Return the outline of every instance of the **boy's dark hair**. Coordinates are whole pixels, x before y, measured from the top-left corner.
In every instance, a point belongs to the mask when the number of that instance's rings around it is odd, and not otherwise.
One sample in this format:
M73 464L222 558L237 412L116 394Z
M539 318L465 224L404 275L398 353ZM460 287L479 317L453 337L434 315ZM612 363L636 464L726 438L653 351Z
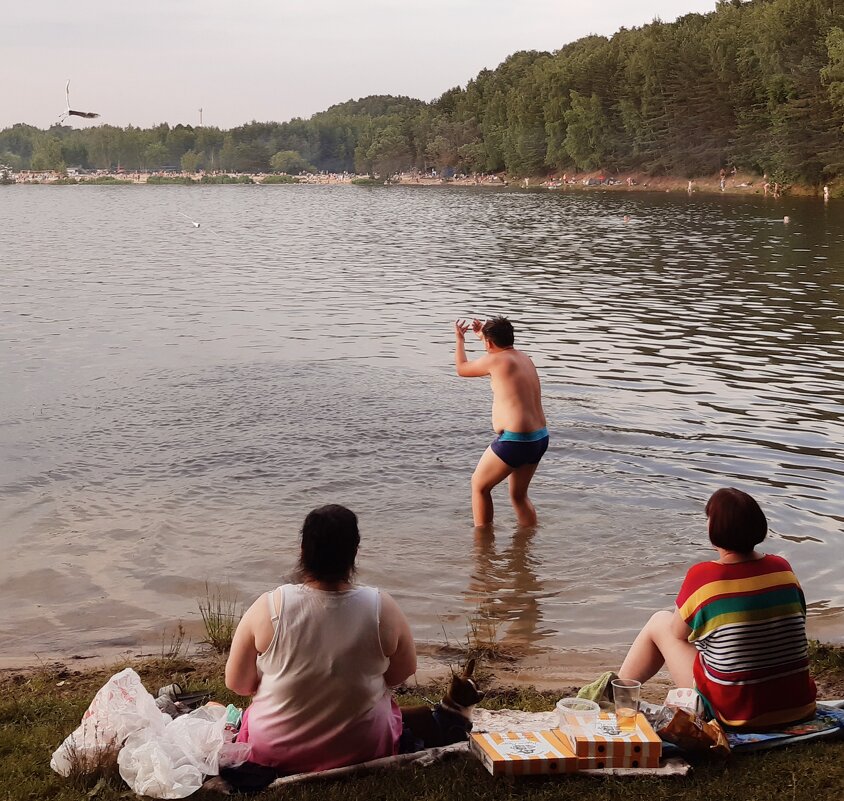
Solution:
M512 324L506 317L498 316L486 321L483 325L481 331L484 337L489 340L497 346L503 348L512 347L514 343L514 332Z
M355 571L355 560L360 540L357 517L352 511L341 505L331 504L313 510L306 516L301 533L301 547L299 563L300 578L332 583L350 581Z
M767 522L764 514L756 501L746 493L734 488L723 488L716 491L708 500L705 509L708 520L709 537L712 544L718 547L744 554L751 553L757 545L765 539L767 531Z

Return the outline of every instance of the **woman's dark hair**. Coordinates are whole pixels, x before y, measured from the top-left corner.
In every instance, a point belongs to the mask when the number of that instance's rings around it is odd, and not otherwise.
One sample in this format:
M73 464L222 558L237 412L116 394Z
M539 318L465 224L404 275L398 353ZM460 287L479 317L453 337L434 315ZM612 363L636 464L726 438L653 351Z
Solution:
M306 516L301 533L301 547L299 563L300 578L333 583L351 580L355 570L355 560L360 540L357 517L352 511L341 505L331 504L314 509Z
M767 524L765 516L757 502L749 494L734 488L723 488L716 491L708 500L705 509L708 520L709 537L712 544L724 549L741 553L749 553L766 538Z
M505 317L498 316L486 321L483 325L481 331L484 337L492 342L498 347L505 348L513 346L514 342L514 331L511 322Z

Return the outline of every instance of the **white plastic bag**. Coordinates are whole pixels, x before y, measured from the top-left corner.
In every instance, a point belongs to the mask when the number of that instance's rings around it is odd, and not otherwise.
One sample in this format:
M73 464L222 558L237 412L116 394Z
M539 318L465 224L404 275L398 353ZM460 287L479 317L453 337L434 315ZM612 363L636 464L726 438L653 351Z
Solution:
M110 750L116 750L134 732L142 729L161 734L171 718L160 711L153 698L143 686L137 673L129 667L113 676L97 693L83 716L80 726L70 734L54 753L50 764L52 769L63 776L68 776L74 768L79 769L97 764L98 757Z
M148 731L140 730L129 737L118 755L118 763L121 776L136 794L163 799L180 799L192 794L203 784L203 773L194 763L193 759L175 742L166 737L157 737Z
M186 797L200 787L205 775L218 775L220 766L233 767L243 763L252 751L248 744L231 743L231 733L226 730L226 707L210 705L201 707L168 723L163 733L140 730L131 735L120 752L118 759L121 776L136 793L156 798L175 799Z
M50 766L61 775L68 775L74 763L79 766L79 754L85 749L92 754L106 747L122 746L117 759L121 776L136 793L156 798L171 799L184 798L199 789L206 775L217 775L221 766L234 767L249 759L250 745L231 742L232 733L226 730L226 707L214 705L202 707L175 719L160 711L134 671L127 669L112 677L96 695L77 730L71 734L53 755Z

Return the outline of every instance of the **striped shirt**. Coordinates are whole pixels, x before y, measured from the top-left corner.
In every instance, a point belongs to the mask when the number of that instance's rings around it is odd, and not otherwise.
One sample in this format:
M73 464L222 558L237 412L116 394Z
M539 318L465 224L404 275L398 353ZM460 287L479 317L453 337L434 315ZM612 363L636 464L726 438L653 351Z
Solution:
M695 565L688 572L676 601L682 617L692 630L689 640L698 648L694 669L696 687L722 722L733 727L760 729L791 723L810 717L814 713L816 690L808 669L808 652L805 628L806 607L803 592L788 562L777 556L767 555L759 559L731 564L706 562Z

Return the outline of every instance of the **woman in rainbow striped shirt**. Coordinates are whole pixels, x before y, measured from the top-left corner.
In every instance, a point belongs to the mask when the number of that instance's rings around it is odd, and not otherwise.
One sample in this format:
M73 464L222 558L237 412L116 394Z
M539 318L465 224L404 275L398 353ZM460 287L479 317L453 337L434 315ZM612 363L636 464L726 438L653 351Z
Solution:
M635 640L618 674L622 678L646 681L665 665L678 687L695 687L711 715L729 727L757 730L778 727L812 717L815 710L816 687L810 675L805 627L806 607L803 592L788 562L779 556L762 554L755 549L765 539L768 521L752 496L731 487L717 490L706 503L709 537L719 558L694 565L688 572L677 596L675 612L656 612Z

